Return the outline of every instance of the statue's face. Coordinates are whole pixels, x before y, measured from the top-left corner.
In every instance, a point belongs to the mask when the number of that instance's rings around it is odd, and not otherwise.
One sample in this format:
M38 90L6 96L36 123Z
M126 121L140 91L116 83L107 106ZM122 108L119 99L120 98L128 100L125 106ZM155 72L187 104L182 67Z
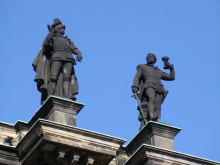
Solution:
M58 27L58 32L60 32L62 34L66 33L65 32L65 28L60 27L59 29Z
M65 28L61 28L60 31L63 35L65 32Z
M147 63L150 64L155 64L157 59L156 60L156 56L154 54L150 54L148 55L147 56Z
M58 33L64 34L65 32L65 28L61 26L60 27L56 27L55 32Z

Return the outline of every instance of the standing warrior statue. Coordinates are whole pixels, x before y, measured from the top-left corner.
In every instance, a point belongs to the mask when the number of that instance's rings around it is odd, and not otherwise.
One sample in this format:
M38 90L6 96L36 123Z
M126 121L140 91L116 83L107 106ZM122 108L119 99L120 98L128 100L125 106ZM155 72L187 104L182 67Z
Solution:
M134 95L138 102L138 109L140 112L139 119L141 123L141 125L140 129L150 120L159 122L160 121L161 109L161 105L163 102L168 92L168 91L165 90L163 85L161 81L162 80L170 81L175 79L175 73L174 66L168 62L169 58L165 56L161 59L164 61L164 69L169 69L170 73L168 74L164 72L162 72L159 68L154 66L154 63L155 65L157 59L155 54L151 53L149 53L146 58L147 64L141 64L137 66L137 72L134 78L133 84L132 87L132 91Z
M76 62L72 55L72 54L76 54L76 60L80 62L82 60L82 56L80 51L68 37L64 35L65 27L60 20L57 18L53 20L53 24L48 26L49 33L44 41L41 49L34 61L32 65L36 74L34 81L37 83L37 87L41 94L41 102L43 103L49 95L54 95L76 100L75 96L78 92L78 85L73 65L76 65Z

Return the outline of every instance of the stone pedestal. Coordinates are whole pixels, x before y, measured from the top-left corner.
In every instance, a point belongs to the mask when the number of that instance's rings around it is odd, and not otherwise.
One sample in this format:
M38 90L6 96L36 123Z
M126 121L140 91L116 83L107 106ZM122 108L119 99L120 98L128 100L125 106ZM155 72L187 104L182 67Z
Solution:
M63 124L69 125L76 126L76 117L77 115L84 106L83 104L67 99L55 96L50 96L44 103L33 117L28 124L31 125L32 125L40 118L56 122Z
M188 164L193 165L216 165L220 163L216 162L189 155L181 153L174 151L174 139L177 134L181 129L173 126L162 123L155 122L149 121L131 141L126 147L125 151L126 151L128 158L126 162L122 164L125 165L169 165L173 164L184 165Z
M126 151L129 156L133 154L142 144L146 144L155 146L161 148L170 150L174 150L174 138L181 129L176 127L175 127L165 124L151 121L147 123L140 131L132 140L127 146L126 149L128 151Z

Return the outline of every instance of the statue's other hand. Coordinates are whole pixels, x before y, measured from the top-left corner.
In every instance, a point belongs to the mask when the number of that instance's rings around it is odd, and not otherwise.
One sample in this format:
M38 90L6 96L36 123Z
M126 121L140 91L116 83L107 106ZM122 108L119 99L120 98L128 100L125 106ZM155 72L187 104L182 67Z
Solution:
M76 58L77 61L80 62L82 61L82 55L80 54L78 54Z
M168 63L170 64L167 65L169 69L173 69L174 68L173 64Z
M167 63L164 64L164 69L173 69L174 68L173 64L171 64L167 62Z
M138 93L138 88L134 86L132 86L132 93L134 94Z

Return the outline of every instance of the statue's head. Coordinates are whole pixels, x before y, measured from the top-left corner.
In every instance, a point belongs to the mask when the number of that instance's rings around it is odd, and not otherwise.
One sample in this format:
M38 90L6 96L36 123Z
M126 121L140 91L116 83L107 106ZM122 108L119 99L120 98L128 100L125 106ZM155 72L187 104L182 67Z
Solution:
M63 24L59 24L54 27L54 32L57 33L61 33L63 35L65 32L65 26Z
M149 53L146 57L147 64L155 64L157 60L156 55L152 53Z
M59 18L55 18L53 21L52 27L55 28L55 26L60 25L58 24L62 24L62 23Z

